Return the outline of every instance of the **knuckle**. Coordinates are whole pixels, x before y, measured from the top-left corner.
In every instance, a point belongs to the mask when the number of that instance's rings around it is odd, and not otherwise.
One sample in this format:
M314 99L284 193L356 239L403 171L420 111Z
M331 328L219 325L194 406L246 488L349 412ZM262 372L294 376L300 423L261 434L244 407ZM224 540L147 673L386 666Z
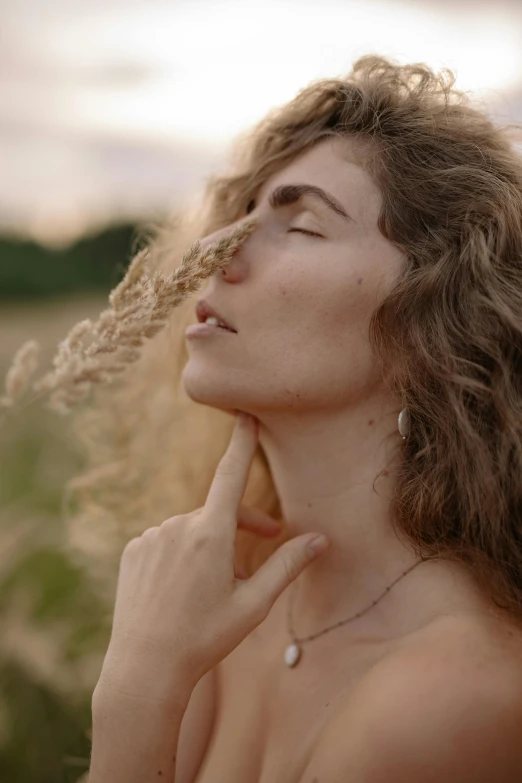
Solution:
M181 514L165 519L160 526L161 530L166 530L170 533L173 530L181 530L190 526L199 519L200 509L187 514Z
M192 548L197 551L206 547L211 543L213 538L208 526L200 523L200 519L194 524L189 527L190 533L189 537Z
M177 518L172 518L174 519L169 519L164 521L160 526L160 530L162 534L171 534L176 531L180 529L181 525L181 521Z
M174 533L180 536L184 546L194 551L201 549L208 541L210 537L207 525L203 524L202 514L200 509L188 514L179 515L168 519L163 522L161 526L164 532L170 536Z
M169 528L177 525L181 523L186 519L186 515L177 515L172 517L168 518L161 523L160 528L164 528L168 527Z
M198 547L207 541L210 537L209 526L204 523L203 507L189 513L179 515L166 519L157 530L160 530L170 536L174 533L180 535L183 540L188 545Z
M240 607L239 616L248 616L249 620L254 622L256 626L263 622L267 617L272 607L272 601L267 597L260 596L252 587L247 580L241 586L239 593L239 601Z
M264 622L268 616L270 612L273 605L273 600L267 596L261 599L262 600L257 599L256 606L256 613L255 618L258 623Z
M144 540L153 540L157 535L161 527L157 526L147 528L142 534L141 537Z
M122 556L128 555L140 548L140 543L141 537L138 536L131 539L127 542L122 552Z
M286 578L289 583L293 582L300 572L300 568L298 559L296 553L286 552L282 562L285 573Z

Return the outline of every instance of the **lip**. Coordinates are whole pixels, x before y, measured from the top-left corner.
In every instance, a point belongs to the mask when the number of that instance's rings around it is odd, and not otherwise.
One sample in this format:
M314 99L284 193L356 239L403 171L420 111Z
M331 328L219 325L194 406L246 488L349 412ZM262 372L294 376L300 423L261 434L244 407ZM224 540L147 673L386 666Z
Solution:
M196 313L198 320L200 323L204 322L207 317L214 317L227 326L227 328L237 333L237 330L219 313L205 300L202 299L197 301L196 309Z
M186 329L185 332L186 337L208 336L220 334L221 335L228 335L237 334L237 332L210 324L204 323L190 324Z

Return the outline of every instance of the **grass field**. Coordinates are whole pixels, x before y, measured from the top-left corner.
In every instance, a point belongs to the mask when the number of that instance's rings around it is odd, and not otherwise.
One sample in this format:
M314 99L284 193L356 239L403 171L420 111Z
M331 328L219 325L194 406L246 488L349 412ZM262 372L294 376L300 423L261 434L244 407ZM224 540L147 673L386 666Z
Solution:
M74 563L64 547L65 533L61 515L62 491L67 478L75 473L82 460L69 433L67 420L35 405L0 426L0 780L4 783L72 783L80 780L88 767L90 750L91 694L97 680L109 637L109 609L99 597L84 570ZM3 305L0 315L0 374L2 381L13 354L24 340L35 338L42 344L42 369L48 368L56 346L72 325L83 318L96 316L106 305L106 297L78 297L27 305Z

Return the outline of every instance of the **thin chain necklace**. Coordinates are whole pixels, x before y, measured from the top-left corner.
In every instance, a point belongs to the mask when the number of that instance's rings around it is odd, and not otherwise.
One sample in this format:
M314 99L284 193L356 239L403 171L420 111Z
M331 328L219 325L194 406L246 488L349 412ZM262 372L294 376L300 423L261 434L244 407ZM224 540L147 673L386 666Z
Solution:
M284 656L285 663L289 667L294 667L300 659L302 655L302 650L301 645L306 642L314 639L326 633L359 617L370 609L379 602L394 585L422 562L430 558L422 558L403 573L390 585L385 590L381 596L370 604L367 608L344 621L335 624L316 634L307 637L301 638L296 637L293 629L292 620L292 610L295 597L297 584L295 583L288 606L287 615L287 619L288 633L292 639L293 643L286 648Z

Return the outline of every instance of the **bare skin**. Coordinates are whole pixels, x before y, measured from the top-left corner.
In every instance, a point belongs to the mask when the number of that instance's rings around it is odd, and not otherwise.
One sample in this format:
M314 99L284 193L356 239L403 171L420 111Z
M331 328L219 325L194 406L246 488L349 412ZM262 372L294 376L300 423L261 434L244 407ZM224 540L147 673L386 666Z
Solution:
M325 140L266 181L254 204L260 223L226 268L226 275L214 275L202 295L238 332L188 341L189 357L182 376L186 392L195 401L229 411L244 410L259 418L259 441L266 454L281 503L283 516L292 535L312 532L327 534L331 548L309 566L280 597L263 623L216 669L220 687L220 709L212 743L197 783L259 781L263 783L298 783L319 736L359 683L387 658L410 644L431 649L434 634L447 635L449 624L467 622L484 643L507 632L466 569L443 561L422 562L364 616L304 646L304 659L290 672L283 663L283 652L290 640L286 628L286 604L290 590L297 589L293 624L299 637L314 634L361 611L378 598L393 581L419 559L406 541L400 541L391 529L389 506L401 440L396 421L403 401L390 398L381 381L368 340L369 317L396 280L404 260L401 253L382 236L377 225L382 196L378 187L360 164L361 152L351 140ZM310 196L283 208L269 206L269 195L277 185L307 183L323 188L339 201L351 218L346 220ZM204 246L218 240L221 231L203 239ZM319 233L319 237L295 232L297 228Z
M368 323L373 310L392 286L404 261L400 252L381 235L377 225L382 193L357 161L357 149L348 139L323 141L266 182L255 202L260 223L226 268L226 276L214 275L203 295L239 331L237 335L226 334L188 341L189 357L182 376L186 392L196 401L225 409L247 410L259 419L259 441L266 454L282 505L283 516L292 535L310 532L326 533L333 546L299 577L295 613L298 632L304 637L358 612L379 596L398 576L418 560L407 543L399 541L390 527L389 505L394 479L392 449L402 442L396 423L402 403L386 397L368 341ZM453 588L454 567L421 563L372 613L372 621L391 627L412 625L406 620L433 602L440 603ZM353 219L349 222L308 196L294 206L273 209L268 203L269 193L278 185L300 182L318 185L334 195ZM298 227L321 233L322 239L288 231ZM218 232L202 240L205 246L220 237Z
M310 783L330 780L329 772L343 752L350 725L360 723L361 709L374 682L395 678L402 665L406 682L411 678L412 660L419 666L434 664L444 668L443 681L447 671L464 666L471 676L499 678L522 697L522 685L519 662L522 651L522 633L497 620L462 609L432 620L424 627L395 638L377 638L369 632L356 634L345 626L308 644L303 658L295 669L289 670L283 662L283 650L288 641L285 631L285 597L284 593L264 623L216 668L218 692L215 720L210 743L195 783L243 783L250 780L259 783ZM377 698L372 701L376 711L382 707ZM455 683L448 677L448 687L455 688Z

